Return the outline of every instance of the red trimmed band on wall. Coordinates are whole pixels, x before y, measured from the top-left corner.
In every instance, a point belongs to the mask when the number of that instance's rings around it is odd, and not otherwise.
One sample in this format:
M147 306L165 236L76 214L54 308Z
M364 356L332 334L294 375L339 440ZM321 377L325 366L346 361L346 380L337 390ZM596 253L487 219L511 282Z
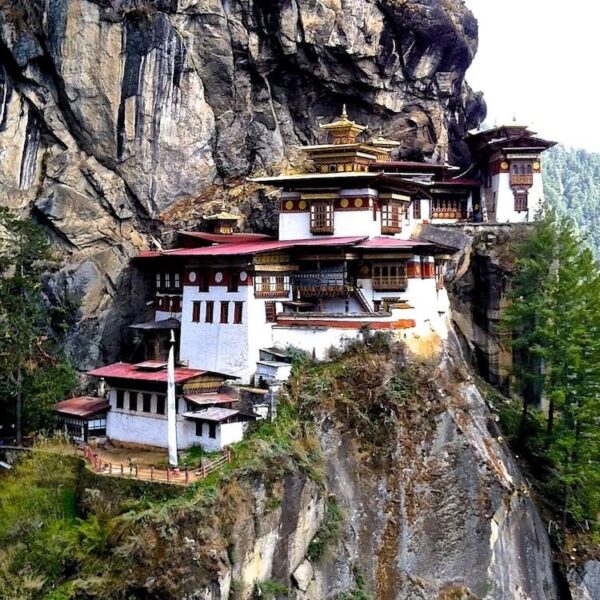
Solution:
M355 321L346 321L322 319L288 319L277 317L277 324L289 327L300 327L304 328L317 327L325 327L339 329L358 330L365 327L375 330L387 330L406 329L415 327L416 323L414 319L404 319L392 322L382 321L369 322Z

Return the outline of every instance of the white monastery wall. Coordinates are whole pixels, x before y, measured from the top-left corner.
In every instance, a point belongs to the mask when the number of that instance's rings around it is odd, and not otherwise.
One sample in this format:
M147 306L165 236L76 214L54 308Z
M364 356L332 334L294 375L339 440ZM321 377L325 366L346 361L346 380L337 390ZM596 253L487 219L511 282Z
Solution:
M316 357L316 359L321 360L327 358L329 349L333 346L337 349L342 349L351 341L362 336L359 330L346 330L321 327L308 328L290 327L276 325L273 330L274 345L283 348L292 347L301 349Z
M499 223L518 223L534 221L544 199L542 174L538 173L533 173L533 185L528 189L527 211L514 211L514 196L513 191L510 185L510 173L501 173L492 177L492 195L496 191L496 212L495 221Z
M196 286L184 286L180 352L180 360L187 361L190 367L218 372L241 377L245 376L248 370L249 360L248 336L249 324L249 286L240 286L238 292L229 292L226 286L211 286L208 292L200 292ZM233 324L235 301L243 302L242 324ZM205 323L206 300L214 301L213 323ZM229 301L228 323L220 323L221 301ZM201 301L200 322L192 322L193 301Z

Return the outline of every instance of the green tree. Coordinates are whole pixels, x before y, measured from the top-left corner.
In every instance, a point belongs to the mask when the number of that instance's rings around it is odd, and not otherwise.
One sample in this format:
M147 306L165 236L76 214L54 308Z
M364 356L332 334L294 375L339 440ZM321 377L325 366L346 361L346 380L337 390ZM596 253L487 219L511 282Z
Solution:
M24 412L32 426L44 425L52 404L61 398L76 382L76 373L63 359L59 344L59 337L51 328L51 311L45 302L43 291L43 276L54 264L49 242L42 229L29 220L21 220L3 207L0 211L0 228L2 241L0 245L0 402L5 405L4 413L13 415L18 443L22 441Z
M523 404L516 440L519 447L532 453L543 452L543 459L550 460L552 475L546 483L548 489L562 503L560 508L564 525L592 520L595 524L600 506L600 435L598 424L600 416L600 305L597 300L600 296L600 273L594 255L571 221L549 212L536 226L530 238L516 248L516 265L510 283L505 323L510 330L514 356L514 372ZM542 416L545 426L538 439L530 439L529 413L536 400L543 400L546 408Z

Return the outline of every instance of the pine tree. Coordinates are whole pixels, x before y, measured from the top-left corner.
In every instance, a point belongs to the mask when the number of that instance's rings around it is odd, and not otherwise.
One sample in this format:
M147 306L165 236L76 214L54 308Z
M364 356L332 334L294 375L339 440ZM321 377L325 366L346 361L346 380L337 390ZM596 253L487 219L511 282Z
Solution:
M564 217L559 220L549 212L536 227L530 238L516 248L517 261L510 285L505 323L510 328L514 359L514 371L518 391L524 401L517 439L518 446L536 454L535 441L527 439L527 422L531 406L536 399L547 401L544 440L544 458L551 461L553 475L546 485L561 502L562 519L564 527L591 519L597 527L596 520L600 505L600 335L600 272L593 254L572 223Z
M60 396L75 384L75 371L62 360L50 323L50 312L44 301L42 282L44 274L52 264L52 255L50 245L41 228L30 221L19 219L6 209L0 209L0 289L0 402L6 405L3 413L14 413L17 443L22 443L24 392L29 392L27 400L32 404L42 395ZM57 401L60 397L46 398L46 404ZM33 392L37 385L38 395ZM39 389L40 382L44 389Z

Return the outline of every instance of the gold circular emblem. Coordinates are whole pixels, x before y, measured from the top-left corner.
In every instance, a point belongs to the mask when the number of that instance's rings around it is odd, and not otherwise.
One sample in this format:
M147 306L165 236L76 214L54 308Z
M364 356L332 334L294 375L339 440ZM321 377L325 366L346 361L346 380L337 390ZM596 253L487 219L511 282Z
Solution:
M541 166L539 162L535 161L532 166L534 171L539 171Z
M358 198L354 200L354 205L357 209L358 208L362 207L363 203L363 200L360 198Z
M369 267L366 265L362 265L359 269L359 273L362 275L368 275L369 273Z
M292 210L294 207L294 203L290 200L291 201L287 201L285 205L286 210Z
M299 209L301 210L305 210L307 206L307 205L306 201L303 200L299 202Z
M349 203L348 199L345 199L345 198L341 200L340 204L342 208L347 208L349 204Z
M504 161L502 162L501 162L500 166L502 170L507 171L509 169L509 165L508 162Z

